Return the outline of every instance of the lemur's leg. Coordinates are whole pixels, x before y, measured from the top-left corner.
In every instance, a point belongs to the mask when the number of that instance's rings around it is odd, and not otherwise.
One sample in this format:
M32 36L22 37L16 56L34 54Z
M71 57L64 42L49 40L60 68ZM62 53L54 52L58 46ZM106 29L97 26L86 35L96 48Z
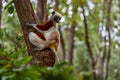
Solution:
M42 50L44 47L44 43L43 45L44 42L36 33L32 32L30 32L28 36L29 37L29 41L35 46L38 48L33 48L33 51L40 50Z
M44 46L43 48L41 44L41 48L35 47L32 48L33 53L35 51L43 50L44 48Z

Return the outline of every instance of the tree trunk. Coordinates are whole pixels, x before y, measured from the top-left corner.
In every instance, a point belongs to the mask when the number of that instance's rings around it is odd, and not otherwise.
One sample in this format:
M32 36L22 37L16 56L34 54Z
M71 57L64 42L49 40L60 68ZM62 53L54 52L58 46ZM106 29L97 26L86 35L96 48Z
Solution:
M72 3L73 6L72 11L73 12L72 17L74 20L71 21L71 25L69 37L69 41L68 54L68 60L71 65L73 64L73 60L74 46L74 42L75 30L77 23L78 22L74 19L77 14L78 5L77 7L75 3Z
M74 40L75 30L75 26L73 24L70 29L69 39L69 43L68 54L68 60L71 65L73 64L73 57L74 45Z
M101 31L100 29L99 37L100 41L99 42L99 52L98 57L99 55L98 61L97 65L98 63L98 75L97 75L99 79L97 80L104 80L104 76L105 74L104 69L105 65L104 67L105 61L105 60L107 52L106 49L107 51L106 45L103 46L105 47L101 47L103 41L106 43L106 35L103 40L102 34L103 29L105 23L104 18L105 20L105 14L104 16L105 12L105 6L106 0L105 1L101 1L101 4L103 4L102 10L102 14L100 15L102 15L101 20L102 26L100 26L102 29Z
M88 52L90 59L92 69L93 79L93 80L97 80L96 76L95 67L95 61L92 50L90 45L88 32L88 28L87 19L85 15L85 10L83 4L82 7L83 13L82 13L84 18L84 22L85 32L85 40L88 51Z
M40 66L53 66L55 63L55 56L54 52L49 49L45 49L41 51L39 51L33 52L32 49L34 47L29 41L28 36L29 32L34 31L35 31L34 29L27 26L25 25L28 23L37 23L39 22L37 17L36 17L32 7L32 5L30 1L31 0L13 0L15 5L15 6L18 16L20 23L21 24L24 37L27 47L29 55L31 55L33 57L31 63L32 64L38 64Z
M48 16L47 12L48 14L47 5L47 0L38 0L37 3L37 15L40 22L41 23L43 23L47 21L48 20Z

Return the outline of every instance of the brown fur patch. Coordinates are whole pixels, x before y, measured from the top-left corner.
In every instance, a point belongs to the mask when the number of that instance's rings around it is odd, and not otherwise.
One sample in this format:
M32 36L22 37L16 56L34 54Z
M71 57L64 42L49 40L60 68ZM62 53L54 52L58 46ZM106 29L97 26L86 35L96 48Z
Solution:
M39 32L35 32L36 35L37 33L37 36L41 37L39 38L45 41L46 40L43 34Z

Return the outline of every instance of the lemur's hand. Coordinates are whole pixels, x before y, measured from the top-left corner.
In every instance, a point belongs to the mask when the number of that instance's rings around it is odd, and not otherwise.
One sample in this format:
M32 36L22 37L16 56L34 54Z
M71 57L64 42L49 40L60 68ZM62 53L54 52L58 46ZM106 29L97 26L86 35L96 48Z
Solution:
M27 23L26 26L28 26L33 27L37 25L32 23L31 23Z

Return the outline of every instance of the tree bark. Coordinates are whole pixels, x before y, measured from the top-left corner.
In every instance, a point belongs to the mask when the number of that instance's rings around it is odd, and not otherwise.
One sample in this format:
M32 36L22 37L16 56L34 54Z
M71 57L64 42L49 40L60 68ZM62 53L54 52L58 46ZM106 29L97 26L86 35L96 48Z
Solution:
M34 47L29 41L28 36L29 32L34 31L35 31L34 29L27 26L25 25L28 23L39 23L38 18L36 17L32 7L32 5L30 1L31 0L13 0L15 5L15 6L18 16L22 29L24 37L27 47L29 55L33 56L32 57L31 65L32 64L38 64L40 66L53 66L55 63L55 53L49 49L45 49L41 51L39 51L33 52L32 49Z
M72 3L73 8L72 9L73 14L72 15L73 20L71 21L71 25L69 37L69 41L68 54L68 60L71 65L73 64L73 60L74 46L74 42L75 30L77 23L76 19L75 18L75 17L77 14L78 9L77 11L78 7L79 6L74 3Z
M75 29L76 26L72 24L71 28L70 28L69 41L68 56L68 60L71 65L73 64L73 57L74 45L74 41Z
M47 21L48 20L48 16L47 12L48 14L47 5L47 0L38 0L37 3L37 15L40 22L41 23L43 23Z

